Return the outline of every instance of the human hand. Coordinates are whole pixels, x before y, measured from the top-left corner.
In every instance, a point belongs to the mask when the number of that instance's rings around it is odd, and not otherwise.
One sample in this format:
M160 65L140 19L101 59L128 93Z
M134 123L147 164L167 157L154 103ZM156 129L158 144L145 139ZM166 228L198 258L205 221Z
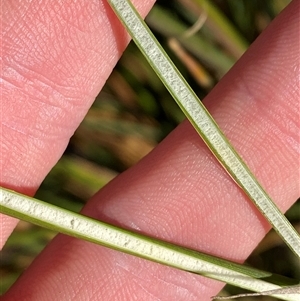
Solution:
M6 2L3 9L3 78L1 153L1 185L29 194L34 193L43 178L62 153L70 137L80 122L111 71L127 41L125 33L106 4L100 9L98 1L92 2L78 1L68 6L29 4L21 2L13 7ZM97 218L135 229L154 236L206 252L240 262L246 258L269 228L264 220L222 169L188 123L184 122L153 152L133 168L117 178L95 196L84 209L84 213ZM207 107L240 153L277 203L283 210L287 209L299 195L299 173L297 163L299 148L299 109L297 105L298 79L297 65L299 60L298 39L298 23L299 5L295 0L259 39L205 100ZM3 300L133 300L207 300L220 289L221 283L169 268L72 238L59 235L46 249L5 296ZM15 224L15 220L2 216L3 242ZM150 2L141 4L135 3L144 13L149 8ZM110 22L114 22L114 30L109 26ZM63 11L67 7L71 7L70 11Z

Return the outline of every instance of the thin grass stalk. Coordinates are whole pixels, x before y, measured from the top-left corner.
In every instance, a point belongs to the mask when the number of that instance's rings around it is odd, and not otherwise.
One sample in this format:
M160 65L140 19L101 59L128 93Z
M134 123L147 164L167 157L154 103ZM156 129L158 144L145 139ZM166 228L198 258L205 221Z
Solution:
M91 218L41 201L0 187L0 212L49 229L114 249L146 259L189 272L198 274L250 290L258 292L278 289L282 287L268 281L286 281L279 276L268 272L262 271L189 249L146 236L105 223ZM297 295L283 296L273 295L284 300L297 301Z
M108 0L112 8L152 67L171 94L193 126L217 159L233 179L252 201L261 212L284 241L295 254L300 258L300 236L284 215L278 208L254 176L222 132L212 117L162 48L159 43L129 0Z

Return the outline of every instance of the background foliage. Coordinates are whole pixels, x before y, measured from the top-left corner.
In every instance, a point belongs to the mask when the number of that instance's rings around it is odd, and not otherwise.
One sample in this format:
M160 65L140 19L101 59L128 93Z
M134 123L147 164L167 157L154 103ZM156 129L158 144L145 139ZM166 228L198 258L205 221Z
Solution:
M120 60L86 117L72 138L63 156L44 181L35 197L78 212L88 199L99 189L119 173L133 165L150 151L185 118L182 113L135 46L131 43ZM175 1L159 0L147 18L147 22L178 67L198 95L203 99L268 24L290 1L286 0L250 0L179 0ZM21 221L1 253L1 262L0 271L1 275L0 288L1 294L6 291L20 274L53 237L55 233ZM272 230L247 261L250 265L294 278L300 279L300 264ZM296 228L300 228L299 214L300 206L299 200L289 211L287 215ZM198 31L189 37L184 34L194 24L203 23ZM240 293L238 289L225 287L224 294ZM269 297L256 297L252 300L269 300ZM255 297L243 299L248 301Z

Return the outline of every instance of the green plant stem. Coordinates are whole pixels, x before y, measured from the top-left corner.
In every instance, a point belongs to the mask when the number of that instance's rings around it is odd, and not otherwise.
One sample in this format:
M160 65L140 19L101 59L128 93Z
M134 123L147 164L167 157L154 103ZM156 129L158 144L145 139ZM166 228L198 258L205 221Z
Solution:
M163 264L218 280L253 291L258 292L277 289L282 287L269 282L276 276L268 272L262 271L198 252L139 234L110 225L96 220L41 201L0 187L0 211L11 216L75 237L105 246L117 250ZM293 296L278 296L283 300L298 300Z
M255 178L241 158L234 149L204 106L176 68L136 10L129 0L107 0L139 48L178 104L186 116L212 152L225 169L234 180L248 196L267 219L289 247L300 258L300 236L287 219L278 208Z

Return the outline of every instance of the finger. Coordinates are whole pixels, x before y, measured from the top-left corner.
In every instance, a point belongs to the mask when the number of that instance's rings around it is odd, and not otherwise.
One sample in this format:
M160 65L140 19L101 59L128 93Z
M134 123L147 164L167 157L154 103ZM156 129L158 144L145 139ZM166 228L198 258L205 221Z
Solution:
M2 50L1 75L1 125L0 148L1 152L0 161L0 185L13 189L26 194L33 194L45 176L61 156L70 138L81 121L106 80L128 42L129 38L105 1L64 1L32 2L20 1L4 1L1 10L2 14L1 21L2 26L1 45ZM1 232L2 240L0 244L0 249L18 220L0 214L0 221L4 226ZM143 15L149 10L153 0L134 2Z
M240 262L248 256L265 234L269 226L250 202L220 167L186 121L180 126L148 156L137 165L117 178L95 196L84 210L86 214L180 244ZM298 32L299 2L294 1L272 24L207 98L206 103L215 118L264 186L282 210L286 210L299 195L299 169L297 165L299 154L299 125L298 90L296 63L299 59L298 46ZM208 300L220 290L221 284L198 276L179 271L75 239L59 235L4 297L4 301L30 296L30 300L40 300L43 293L43 300L51 300L58 296L72 300Z

